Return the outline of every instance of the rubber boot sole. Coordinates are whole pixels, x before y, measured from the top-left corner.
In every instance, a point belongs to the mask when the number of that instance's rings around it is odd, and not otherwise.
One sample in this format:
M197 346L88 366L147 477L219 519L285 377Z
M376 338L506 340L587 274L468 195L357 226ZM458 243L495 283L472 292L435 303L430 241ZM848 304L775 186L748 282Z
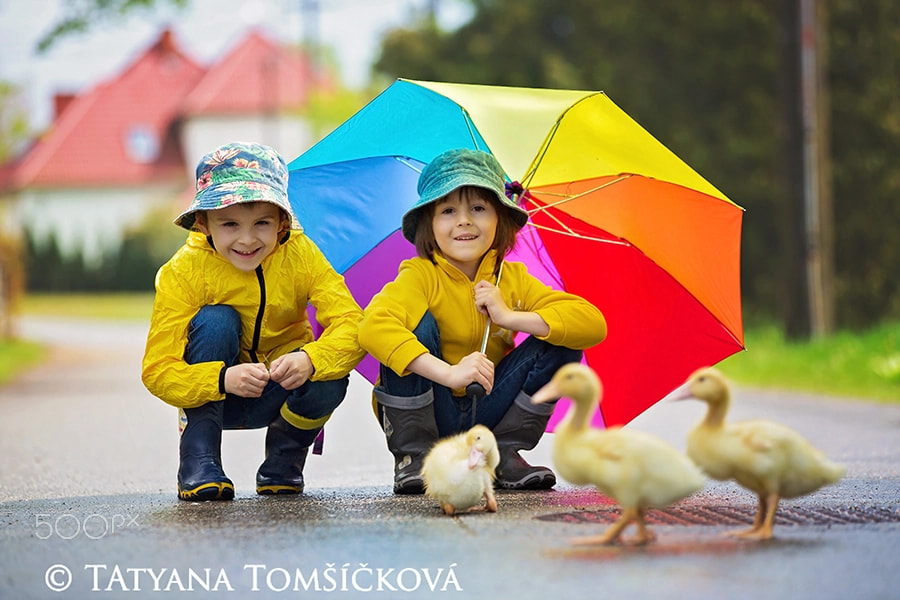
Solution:
M304 491L304 486L288 485L277 485L273 484L271 485L257 486L256 491L258 495L295 495L300 494Z
M221 501L233 500L235 493L233 484L228 482L208 482L191 489L182 489L180 485L178 488L178 495L179 499L189 501Z
M552 488L556 483L556 478L553 472L547 469L535 469L535 471L527 474L519 479L514 481L498 479L495 485L495 488L509 490L544 490Z
M424 480L418 476L409 476L399 481L395 481L393 488L394 494L405 495L419 495L424 494L425 490Z

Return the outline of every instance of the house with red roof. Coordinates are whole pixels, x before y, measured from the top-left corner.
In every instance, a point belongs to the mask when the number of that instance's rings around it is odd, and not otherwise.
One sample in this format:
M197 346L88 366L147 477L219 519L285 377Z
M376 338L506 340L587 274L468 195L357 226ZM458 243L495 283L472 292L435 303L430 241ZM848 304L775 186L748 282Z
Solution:
M273 146L289 161L313 144L311 129L301 114L315 85L321 84L311 62L302 53L270 40L259 31L251 31L213 65L201 66L180 49L170 29L162 31L157 40L116 75L76 95L56 97L54 122L21 154L0 168L0 233L15 236L27 229L38 243L54 235L63 254L81 254L87 262L100 259L104 252L118 248L125 228L139 224L151 211L166 210L174 216L192 197L194 169L201 156L222 143L235 140L257 141Z

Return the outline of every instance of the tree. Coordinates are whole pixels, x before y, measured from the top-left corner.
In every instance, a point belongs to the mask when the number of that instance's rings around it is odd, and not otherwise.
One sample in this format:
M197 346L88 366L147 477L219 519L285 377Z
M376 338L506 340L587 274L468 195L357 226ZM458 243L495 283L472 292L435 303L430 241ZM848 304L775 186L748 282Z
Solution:
M0 80L0 166L14 156L19 148L28 138L30 127L28 117L28 109L20 88L13 84Z
M162 3L167 3L182 9L189 4L190 0L68 0L65 4L65 15L37 42L37 48L40 53L48 50L61 39L70 35L84 33L100 22L120 19L139 10L150 10Z
M900 3L874 0L830 0L830 79L833 128L832 142L835 207L836 281L836 309L838 322L861 328L880 318L900 318L900 245L896 231L900 218L900 169L894 157L900 156L900 27Z
M24 292L24 267L20 240L0 231L0 340L11 337L14 332L12 317ZM22 144L27 140L30 128L27 107L20 89L16 86L0 80L0 165L4 164L14 156ZM0 223L5 208L0 201Z

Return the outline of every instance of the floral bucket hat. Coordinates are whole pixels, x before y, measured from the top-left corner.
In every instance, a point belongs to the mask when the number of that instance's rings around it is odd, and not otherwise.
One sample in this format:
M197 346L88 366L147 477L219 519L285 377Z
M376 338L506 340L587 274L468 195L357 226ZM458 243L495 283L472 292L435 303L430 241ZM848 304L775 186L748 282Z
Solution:
M481 151L462 148L446 151L434 158L422 171L419 178L417 188L419 199L402 217L402 233L407 240L414 244L418 216L422 207L439 200L458 188L465 186L475 186L484 188L494 193L502 206L509 210L516 225L520 228L524 226L528 219L528 213L507 195L504 172L500 164L492 154Z
M262 144L239 142L230 142L205 155L200 161L196 170L196 194L189 208L174 220L175 224L189 230L193 228L197 212L221 209L234 204L252 202L269 202L283 209L290 217L291 229L301 229L288 200L288 171L285 161L275 150Z

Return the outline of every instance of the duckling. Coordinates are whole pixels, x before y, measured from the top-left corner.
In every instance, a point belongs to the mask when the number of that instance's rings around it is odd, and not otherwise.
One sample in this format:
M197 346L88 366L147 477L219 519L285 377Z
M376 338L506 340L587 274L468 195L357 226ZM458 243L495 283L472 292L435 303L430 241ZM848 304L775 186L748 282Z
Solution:
M797 432L781 424L763 420L755 420L726 424L725 419L730 403L730 386L725 377L714 367L706 367L698 370L690 376L685 384L673 392L672 399L695 398L708 404L706 417L687 436L687 455L711 477L718 480L734 480L743 487L756 493L760 499L752 528L745 530L733 531L726 534L751 539L763 540L772 538L775 515L780 498L793 498L809 494L826 485L836 483L844 476L845 466L830 461Z
M443 512L452 516L458 512L484 510L497 513L498 507L493 488L495 470L499 462L499 452L496 440L491 430L482 425L476 425L466 432L440 440L429 452L423 462L422 474L425 484L425 495L438 501ZM480 505L484 498L486 504Z
M554 465L561 477L576 485L592 484L600 491L616 500L622 508L621 517L599 536L588 536L570 540L573 545L607 544L616 541L627 526L634 521L638 531L631 543L645 544L654 540L656 535L647 529L645 519L646 508L662 508L701 489L705 482L704 476L692 462L663 440L643 432L613 427L603 430L590 428L590 420L599 405L602 389L600 380L591 368L581 363L570 363L560 368L549 383L532 395L533 403L547 402L565 396L573 400L573 406L556 429L553 450Z

